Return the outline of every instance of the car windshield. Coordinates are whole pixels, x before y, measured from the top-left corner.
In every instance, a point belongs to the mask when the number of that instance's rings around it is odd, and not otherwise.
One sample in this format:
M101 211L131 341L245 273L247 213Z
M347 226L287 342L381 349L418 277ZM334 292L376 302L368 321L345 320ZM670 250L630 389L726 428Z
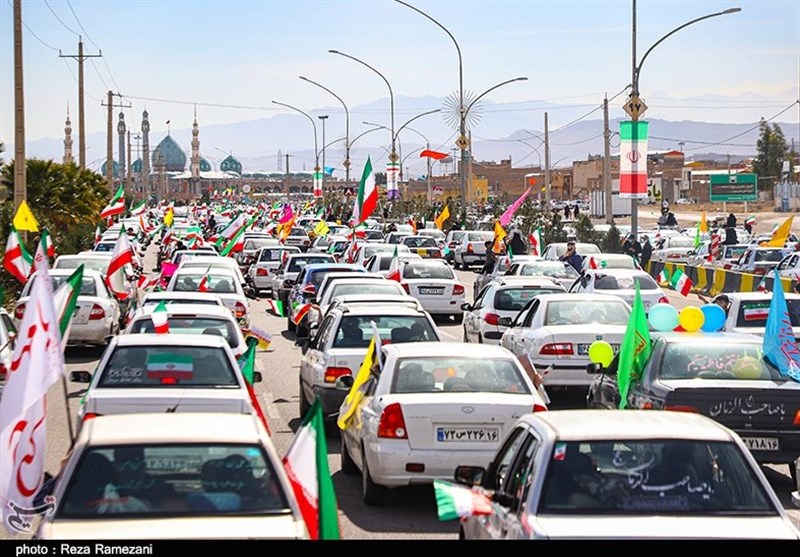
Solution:
M79 295L84 296L97 296L98 294L96 280L92 277L83 277L80 286ZM67 282L70 277L66 275L56 276L51 275L51 280L54 293L59 287Z
M487 231L485 232L471 232L467 234L467 242L484 242L488 240L493 240L494 236L494 232Z
M439 247L435 239L431 237L405 237L402 242L403 244L413 248L430 247L434 248Z
M600 249L597 245L593 244L581 243L576 243L576 253L580 255L592 254L596 254L601 253ZM560 257L566 253L567 244L559 244L555 246L556 254Z
M538 261L523 265L520 271L520 275L525 276L541 276L551 278L556 278L573 279L578 277L577 271L570 265L565 265L564 263L555 261Z
M58 517L115 520L128 516L143 519L154 517L254 515L264 513L289 514L290 506L276 470L261 446L254 444L211 444L199 442L190 444L125 445L89 447L85 450L71 476L58 510Z
M498 290L495 294L493 304L495 309L505 311L521 311L530 300L539 295L553 293L563 293L564 289L555 289L527 287L516 287L514 288L505 288Z
M154 345L152 346L117 346L103 369L97 387L108 388L141 388L232 387L240 387L226 351L217 347L166 345Z
M587 515L687 515L752 516L773 515L777 512L741 449L735 443L694 440L622 440L609 441L557 441L549 459L538 514Z
M545 326L562 325L584 325L588 324L627 325L630 311L624 301L605 301L583 300L578 303L571 301L564 300L548 302L546 309Z
M230 347L235 349L239 347L239 338L237 334L238 326L230 320L214 317L203 317L197 316L176 314L168 316L169 333L182 334L205 334L225 337ZM155 327L150 316L145 316L135 320L131 326L130 333L155 333Z
M737 327L766 327L766 323L769 312L771 300L771 296L761 300L742 300L739 305L736 324ZM800 299L786 299L789 316L793 327L800 327Z
M670 248L694 248L695 242L694 238L681 236L669 236L666 242L665 247Z
M781 261L785 256L791 253L791 250L757 250L755 253L755 262L773 262L777 263Z
M465 233L466 232L460 231L455 231L451 233L449 241L450 242L455 244L460 242Z
M379 279L368 282L361 282L345 281L331 286L329 300L336 297L359 294L376 295L390 295L405 294L405 292L398 282Z
M393 252L396 246L387 244L383 244L373 245L367 244L362 246L365 261L367 259L376 253L385 252Z
M99 252L109 252L113 251L116 242L100 242L94 247L94 251Z
M294 237L307 237L307 233L305 229L297 227L290 229L289 236Z
M209 274L203 273L191 272L181 273L173 277L173 290L178 291L203 292L209 292L223 294L228 294L237 293L236 285L238 284L237 278L230 274L224 274L218 270L212 270Z
M676 342L666 343L658 370L662 380L688 379L730 379L771 381L779 379L779 372L764 360L761 343L727 343L715 340L710 342Z
M522 376L519 368L512 359L494 359L427 357L429 358L404 358L400 359L395 370L391 387L391 393L448 392L494 392L530 394L530 391Z
M403 278L408 279L440 279L451 280L455 279L453 271L447 264L427 264L409 263L404 266L403 271Z
M84 265L84 270L93 270L105 273L109 265L110 259L105 257L101 259L97 258L88 258L84 259L76 258L58 258L53 267L55 269L75 269L81 265Z
M603 268L618 269L637 269L636 264L634 259L627 255L601 255L594 258L596 264Z
M276 243L276 240L272 238L251 238L253 239L248 239L244 248L248 250L256 250L262 247L273 245Z
M746 249L746 246L724 246L725 249L723 257L727 259L732 259L736 258L737 259L743 254Z
M333 342L333 348L367 348L373 336L373 331L371 323L375 324L382 343L431 342L440 340L429 321L424 315L404 316L381 316L377 315L359 316L346 315L343 316Z
M272 262L279 263L281 259L282 253L289 251L290 252L297 253L300 251L295 249L287 250L286 248L280 247L281 248L262 249L260 253L259 260L261 262Z
M306 266L310 264L315 264L331 262L331 258L327 256L320 256L316 257L294 257L290 260L287 272L292 273L298 273Z
M600 290L631 290L635 289L634 281L639 285L640 290L655 290L659 288L657 283L649 275L643 274L634 276L608 275L597 274L595 280L595 289Z

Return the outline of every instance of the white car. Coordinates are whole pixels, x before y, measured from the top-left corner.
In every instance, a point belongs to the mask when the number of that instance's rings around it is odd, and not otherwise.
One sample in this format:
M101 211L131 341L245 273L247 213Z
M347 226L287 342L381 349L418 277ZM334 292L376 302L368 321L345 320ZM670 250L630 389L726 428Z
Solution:
M541 256L523 254L521 255L514 255L510 257L503 255L497 257L491 273L483 274L478 274L473 284L473 298L477 297L481 290L489 283L502 277L508 273L512 266L520 264L524 262L533 261L542 261Z
M207 274L204 269L189 269L174 273L165 291L202 292L210 292L219 296L225 305L234 315L243 328L248 328L250 323L250 306L248 297L240 282L238 276L234 271L222 269L215 270L212 274Z
M400 263L400 283L407 293L417 298L425 309L434 316L451 316L457 325L463 321L461 306L465 299L465 287L458 279L453 270L444 259L424 259L422 260L408 260Z
M665 263L687 263L695 250L695 238L683 235L664 236L655 242L652 253L651 261Z
M541 259L533 261L522 260L520 263L514 262L504 276L517 276L546 278L558 283L568 290L579 276L578 272L569 264L558 261L545 260Z
M223 269L233 272L237 277L244 288L247 284L243 273L236 260L230 257L210 255L203 255L183 259L176 270L177 273L186 270L202 271L212 275L218 269Z
M498 324L501 317L513 318L535 297L542 294L566 292L564 287L550 279L533 277L501 277L485 286L478 295L473 303L466 302L461 305L464 311L463 328L463 342L473 342L489 344L499 344L505 328Z
M99 416L92 419L91 427L82 427L61 469L54 490L55 511L42 516L35 539L89 540L218 539L310 539L299 505L278 452L265 426L254 416L216 413L168 413L160 412L126 416Z
M540 374L551 368L544 378L544 385L548 388L570 388L587 389L594 379L586 369L590 362L588 354L589 347L595 340L606 340L617 352L624 336L631 310L630 305L618 296L602 294L566 294L546 294L538 296L514 318L500 318L499 324L508 327L501 338L501 345L520 357L527 355Z
M730 305L723 330L729 332L753 334L763 337L772 297L772 292L735 292L725 294L730 301ZM791 323L796 339L800 338L800 294L786 292L784 295Z
M567 242L555 243L548 244L542 254L542 258L546 260L557 261L566 253ZM585 257L602 253L600 247L592 243L583 243L575 242L576 253Z
M633 269L631 270L641 269L641 267L634 258L626 254L612 253L601 253L589 255L583 259L583 270L595 268L600 269Z
M642 270L608 269L597 269L595 270L586 270L570 287L569 292L574 293L589 294L593 293L615 295L621 297L629 304L633 303L635 296L635 285L638 283L642 300L646 311L657 303L669 303L668 297L655 280L646 272Z
M393 251L389 252L381 252L373 254L365 263L365 267L367 272L380 274L384 276L388 275L393 257ZM398 251L398 261L414 259L422 259L421 256L414 253Z
M266 291L272 292L273 283L271 273L274 273L280 266L285 253L300 253L300 248L289 246L262 247L257 253L253 262L248 270L248 276L252 285L257 292Z
M450 480L459 465L486 466L521 415L533 411L547 411L546 405L529 377L515 356L502 347L452 343L413 342L406 344L391 344L383 347L381 372L371 376L365 395L356 410L355 425L342 430L341 469L346 474L362 473L361 498L368 506L385 504L387 489L429 484L436 480ZM339 384L346 388L353 383L351 377L339 379Z
M363 242L360 246L354 262L366 267L366 263L373 255L381 253L387 253L391 255L394 253L395 248L397 248L398 254L405 253L411 253L409 247L402 244L388 244L380 242Z
M784 257L778 265L777 269L781 278L787 278L796 281L800 278L800 252L795 252Z
M84 422L97 415L142 413L147 412L228 412L244 414L255 414L245 379L229 345L223 336L199 334L142 334L120 334L112 340L93 373L86 371L72 371L70 377L73 382L89 384L78 414L80 421ZM260 373L253 378L256 383L261 380Z
M340 407L347 393L335 387L334 383L340 376L355 375L359 370L373 335L372 323L374 323L382 342L398 343L413 342L426 342L437 343L442 340L438 330L430 315L422 309L403 303L368 304L362 305L355 303L351 305L342 304L326 314L320 326L303 345L303 354L300 365L300 416L304 416L310 408L314 399L319 397L326 421L334 422Z
M705 241L688 257L686 263L691 266L718 266L730 270L748 247L748 244L741 244L719 245L719 256L716 260L709 261L709 256L710 242Z
M753 274L764 275L768 273L774 268L787 256L794 252L794 248L761 247L757 245L749 245L736 262L732 265L731 270L743 273L749 273Z
M327 312L329 307L337 297L356 295L407 295L407 293L398 282L389 280L380 275L374 275L367 273L328 273L323 279L315 303L309 312L308 323L320 323L322 318Z
M114 335L119 332L121 325L121 312L119 303L106 284L104 274L84 269L83 276L69 331L68 345L106 346ZM23 288L14 307L15 327L20 326L31 290L38 277L38 273L33 273ZM49 272L54 292L76 271L69 269L50 269Z
M463 270L468 270L470 266L484 264L486 257L486 250L485 241L494 241L494 232L473 230L465 232L456 246L453 251L453 265L458 268L459 267Z
M195 305L213 305L225 307L224 303L218 295L208 292L181 292L147 291L140 300L139 305L140 308L157 305L163 300L167 306L174 305L190 304Z
M185 304L168 304L166 317L170 334L214 335L223 337L227 342L237 360L244 354L247 348L242 331L229 309L220 305ZM123 332L127 334L155 334L155 326L152 320L152 315L157 305L149 304L138 309L134 314Z
M288 304L288 296L290 291L294 284L301 269L309 264L332 263L336 262L335 258L329 254L313 253L288 253L282 260L278 268L271 273L272 282L271 289L272 299L282 301L285 308Z
M333 235L329 233L323 236L319 236L314 239L307 253L327 253L333 242L337 240L346 240L346 236Z

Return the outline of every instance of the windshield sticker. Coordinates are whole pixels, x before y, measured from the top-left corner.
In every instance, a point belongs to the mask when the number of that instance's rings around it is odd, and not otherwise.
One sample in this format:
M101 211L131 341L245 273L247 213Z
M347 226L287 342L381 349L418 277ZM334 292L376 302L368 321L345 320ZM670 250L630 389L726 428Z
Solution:
M186 356L174 354L152 354L148 356L147 365L147 377L153 379L158 379L167 377L177 379L192 379L193 375L193 360L191 356Z
M560 443L556 443L553 455L553 460L558 461L563 461L566 455L567 443L563 442L558 442Z

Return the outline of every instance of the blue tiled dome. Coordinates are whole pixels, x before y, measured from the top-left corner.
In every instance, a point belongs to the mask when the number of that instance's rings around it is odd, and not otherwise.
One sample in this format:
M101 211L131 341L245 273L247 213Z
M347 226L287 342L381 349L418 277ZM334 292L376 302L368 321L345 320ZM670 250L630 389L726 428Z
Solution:
M113 161L113 170L112 172L114 177L118 177L119 173L119 164L115 161ZM100 169L100 173L104 176L105 176L107 167L107 163L103 162Z
M212 171L212 167L206 159L201 157L199 166L199 170L202 172L208 172Z
M151 160L155 163L160 157L164 164L166 172L182 172L186 169L187 158L184 152L171 136L167 135L158 145L153 151Z
M133 172L137 173L141 173L142 169L143 163L141 158L139 158L134 161L131 166Z
M237 174L241 175L242 171L242 165L236 158L230 155L221 162L220 167L220 171L225 172L233 172Z

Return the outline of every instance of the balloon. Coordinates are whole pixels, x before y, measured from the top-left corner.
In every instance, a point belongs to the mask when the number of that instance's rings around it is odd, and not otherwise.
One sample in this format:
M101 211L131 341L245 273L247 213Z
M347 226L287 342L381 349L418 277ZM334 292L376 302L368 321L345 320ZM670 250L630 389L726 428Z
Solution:
M687 306L682 309L679 314L679 324L683 327L686 332L696 332L702 328L704 321L704 315L700 308L693 306Z
M701 329L706 332L715 332L719 331L724 327L726 319L725 311L718 304L706 304L700 308L704 316L704 321Z
M611 363L614 356L614 352L612 347L607 341L595 341L590 345L588 354L591 362L598 363L604 367L608 367Z
M648 316L648 320L653 329L660 332L666 332L674 330L679 325L679 317L678 310L674 307L667 303L656 303L651 307Z

